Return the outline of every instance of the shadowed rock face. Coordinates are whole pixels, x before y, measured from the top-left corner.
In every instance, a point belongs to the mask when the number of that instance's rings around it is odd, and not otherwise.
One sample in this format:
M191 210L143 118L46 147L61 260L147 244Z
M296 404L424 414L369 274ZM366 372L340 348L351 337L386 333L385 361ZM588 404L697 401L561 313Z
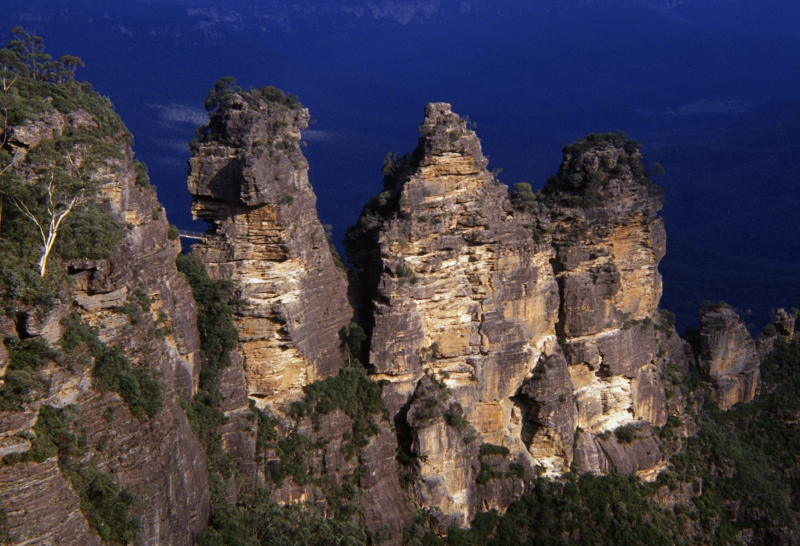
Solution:
M166 238L169 224L153 189L137 186L132 153L128 139L122 133L112 139L120 154L92 175L100 183L96 201L129 229L123 243L107 260L76 260L66 265L71 280L67 295L55 309L22 308L14 325L4 318L0 327L3 337L26 336L47 341L56 348L65 328L60 320L75 312L83 323L95 327L99 338L110 347L117 347L135 366L155 369L163 389L163 408L152 418L134 416L117 393L96 391L90 365L50 363L40 372L49 386L46 396L27 405L19 411L0 412L0 432L5 454L26 452L31 443L25 439L10 447L7 440L32 431L40 407L46 404L60 409L69 404L77 405L79 422L87 444L81 460L95 464L140 500L130 514L139 518L142 526L136 543L189 545L208 523L209 501L204 450L192 433L178 397L190 398L197 389L199 367L196 311L188 285L177 272L174 261L181 245ZM8 514L9 533L31 543L97 544L101 543L81 512L79 499L53 457L39 464L31 462L5 466L0 474L0 500ZM16 133L32 137L18 143L26 149L42 144L45 140L93 123L91 115L83 111L67 115L54 113ZM126 306L136 313L120 312Z
M718 306L703 313L700 320L700 351L698 358L701 367L712 384L709 390L709 396L724 410L738 403L750 401L754 398L760 377L759 360L754 341L736 312L726 306Z
M239 331L247 393L261 405L281 406L302 396L301 386L335 375L345 362L340 348L339 331L352 320L353 310L349 302L346 274L335 266L323 228L316 214L316 199L307 177L308 165L299 147L300 131L308 126L308 111L279 101L265 101L243 94L235 96L232 105L211 117L209 136L198 144L190 160L189 189L194 198L192 209L194 216L210 223L210 237L194 246L193 252L205 262L212 278L233 280L241 304L236 308L235 323Z

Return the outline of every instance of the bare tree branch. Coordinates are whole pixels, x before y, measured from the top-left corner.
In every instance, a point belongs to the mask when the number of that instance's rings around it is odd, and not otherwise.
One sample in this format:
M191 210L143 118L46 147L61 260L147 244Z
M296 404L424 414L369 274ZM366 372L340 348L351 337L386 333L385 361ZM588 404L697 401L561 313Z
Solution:
M46 216L42 221L32 212L22 199L15 197L11 198L16 207L38 227L41 236L43 245L42 253L38 262L41 277L45 277L48 257L54 246L63 223L66 218L84 199L83 191L69 199L69 203L63 204L55 197L56 189L55 175L52 171L47 186L47 202L45 206ZM65 207L59 210L59 205Z

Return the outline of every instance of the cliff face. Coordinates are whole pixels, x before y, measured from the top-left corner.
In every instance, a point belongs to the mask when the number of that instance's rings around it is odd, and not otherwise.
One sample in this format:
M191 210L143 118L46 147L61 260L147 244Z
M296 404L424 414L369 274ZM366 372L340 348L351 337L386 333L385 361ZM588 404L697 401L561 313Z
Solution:
M349 259L363 271L373 302L374 321L369 363L376 378L392 382L383 390L389 411L398 427L410 426L414 440L411 449L420 460L418 502L424 506L437 506L447 515L459 514L456 523L463 526L476 507L476 471L462 435L446 423L440 411L434 424L420 424L418 402L412 402L408 426L403 421L410 398L426 400L420 381L428 373L448 388L453 403L458 403L476 433L475 440L513 447L516 455L528 453L521 441L521 420L513 398L537 361L556 349L555 326L558 308L557 287L549 262L553 255L549 247L538 246L512 209L505 186L499 184L487 170L477 137L445 103L427 105L419 145L413 156L386 165L384 191L366 207L357 225L348 232L346 244Z
M93 202L126 226L123 241L107 259L80 259L63 262L69 281L53 306L18 306L14 321L4 316L2 332L8 346L18 336L27 342L47 342L60 352L51 355L38 373L45 388L13 410L0 412L0 432L4 441L5 465L0 472L0 499L8 515L8 529L12 536L33 543L92 544L101 543L81 509L74 475L96 468L108 475L138 501L128 508L141 524L137 544L190 544L207 523L209 503L204 453L189 427L178 397L191 397L197 386L198 369L196 313L188 286L176 271L174 260L181 247L167 238L168 222L152 187L138 183L129 139L121 132L104 140L115 150L101 166L88 174L99 186ZM55 112L13 130L14 173L31 184L39 167L31 158L52 140L98 126L99 118L84 110L67 115ZM113 356L115 364L131 366L124 380L143 388L149 376L160 384L161 405L142 411L143 396L155 395L156 389L145 394L103 385L97 371ZM54 421L43 420L48 411L59 413L58 423L73 427L81 436L76 449L67 452L60 435L57 439L58 453L38 463L34 454L25 462L13 463L33 447L42 446ZM90 326L98 337L82 332L87 345L63 338L69 324Z
M662 288L657 266L665 251L664 221L656 214L661 207L659 197L642 177L638 151L622 139L609 136L604 139L586 139L566 148L561 170L543 190L550 208L540 226L551 235L555 252L554 268L559 286L561 303L557 328L566 357L577 412L576 425L584 431L576 443L575 463L581 471L616 471L622 473L652 469L662 459L657 443L651 438L650 427L664 425L667 418L666 399L660 377L660 364L666 361L665 348L659 344L656 327L662 322L657 308ZM627 425L636 425L639 432L633 442L620 445L614 435L605 441L597 436Z
M685 359L683 343L660 343L675 333L657 311L662 282L656 266L664 253L665 239L659 199L642 173L637 150L621 137L587 140L567 148L561 169L539 195L523 188L510 196L487 170L478 139L445 103L427 105L419 145L411 156L387 159L383 192L367 204L357 224L349 230L345 241L349 259L362 271L363 284L372 298L374 320L369 363L376 378L391 381L383 395L399 430L409 429L410 449L418 458L418 485L412 489L419 505L439 507L432 518L462 525L479 509L504 508L514 497L514 473L495 471L488 483L508 483L499 498L479 502L478 475L487 476L484 459L455 444L456 438L503 446L527 474L565 472L573 461L583 471L657 474L663 456L649 428L667 422L667 403L659 372L668 359ZM470 426L470 434L453 430L455 403ZM433 402L426 382L438 380L447 392ZM636 432L621 442L613 431L629 425Z
M387 421L358 421L355 413L337 409L317 410L316 403L304 406L314 414L314 419L292 406L305 398L304 386L328 384L324 380L338 381L337 373L359 356L344 347L344 330L355 318L344 263L337 264L315 208L316 199L308 179L308 165L300 149L300 131L308 126L309 113L288 99L265 99L258 89L233 96L231 103L211 117L208 136L198 143L190 160L189 189L194 197L192 213L210 224L208 237L193 247L193 254L204 262L211 278L232 280L238 300L233 318L239 333L240 353L219 383L229 421L226 427L240 430L237 434L222 432L226 450L234 455L241 468L252 467L258 484L270 486L272 499L281 503L310 502L329 517L356 504L366 527L376 531L387 525L395 541L412 522L398 478L394 437ZM247 396L274 421L273 439L258 447L251 431ZM338 496L342 487L358 490L358 497L347 497L344 509ZM358 427L370 426L366 439L352 440Z
M760 377L759 360L755 344L745 326L735 311L725 306L716 306L705 311L700 318L700 351L698 355L699 364L711 383L708 392L710 398L725 410L738 403L751 401L755 396Z
M354 313L349 301L346 274L335 266L323 228L316 215L316 199L308 180L308 165L300 150L300 131L306 127L309 119L307 110L287 105L282 102L237 95L232 105L213 117L210 124L210 137L199 143L190 161L189 190L194 197L192 215L208 222L211 227L208 238L193 247L193 251L206 265L211 277L233 281L240 299L235 318L242 349L242 362L248 394L262 407L273 406L282 407L302 395L302 386L336 374L345 362L339 337L340 330L351 322Z

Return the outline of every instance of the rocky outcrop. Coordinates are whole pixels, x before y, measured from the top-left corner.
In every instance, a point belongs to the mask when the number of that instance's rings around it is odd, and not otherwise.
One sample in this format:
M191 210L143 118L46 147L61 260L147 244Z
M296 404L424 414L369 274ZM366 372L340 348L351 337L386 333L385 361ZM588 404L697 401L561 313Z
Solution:
M561 170L538 195L523 184L510 196L487 170L477 137L446 103L428 104L417 149L407 157L387 156L383 192L370 201L344 240L349 258L360 271L363 287L372 300L373 318L369 365L376 378L389 381L383 395L399 430L410 428L410 448L419 459L416 502L442 511L430 521L465 524L479 504L474 481L481 467L465 448L453 448L460 435L443 418L420 427L420 404L427 399L431 413L443 415L456 402L481 443L504 446L527 474L559 474L575 462L579 470L597 472L638 472L648 479L655 477L664 458L650 428L667 423L668 404L660 373L668 361L688 369L686 348L657 308L662 291L657 266L664 253L665 239L658 192L643 172L635 144L617 135L595 135L566 148ZM430 401L428 381L439 381L449 394L436 404ZM630 442L618 442L613 431L630 426L638 432ZM509 495L495 503L501 509L512 500Z
M138 182L129 139L122 131L105 141L118 149L91 174L99 186L94 200L127 228L122 244L105 260L74 260L63 265L72 282L54 308L26 307L18 309L14 334L48 342L57 348L68 315L95 329L99 340L130 361L134 369L153 370L161 386L162 408L152 417L133 415L124 400L113 391L98 392L88 356L63 354L58 364L47 364L39 375L48 386L43 396L14 411L0 413L0 436L33 438L38 409L44 405L62 409L71 403L78 413L82 432L81 463L97 466L137 499L131 514L141 521L137 544L190 544L208 522L209 502L204 450L192 433L178 397L191 397L197 389L199 341L196 324L196 312L188 285L177 272L174 261L181 245L167 238L169 224L152 186ZM0 501L8 508L8 527L11 534L33 543L91 544L100 542L81 513L79 500L54 457L42 463L25 462L12 464L3 471ZM15 141L14 165L24 179L31 175L25 160L29 152L46 140L97 126L90 113L80 111L70 114L51 112L40 121L12 131ZM17 456L32 445L26 440L4 454Z
M657 214L661 207L660 197L643 174L636 147L619 135L594 135L565 148L564 160L557 175L550 179L537 200L540 228L551 236L555 251L554 268L560 291L560 306L557 330L566 358L576 406L576 425L586 432L576 444L575 462L579 470L601 472L611 469L622 472L650 469L662 459L656 441L649 439L645 457L634 450L595 437L628 425L639 424L645 437L649 437L649 425L662 426L667 418L665 391L660 379L660 366L667 349L659 341L657 325L673 334L672 326L664 325L657 308L662 289L657 266L665 251L663 220Z
M336 374L345 362L338 332L354 318L349 300L346 274L335 265L325 233L316 215L316 198L308 180L308 164L300 149L300 132L308 124L308 111L286 100L264 98L257 92L235 95L230 105L211 117L208 136L197 144L190 159L189 190L194 197L192 215L209 223L209 237L193 247L193 251L206 265L211 278L232 280L240 302L236 308L235 323L239 333L247 394L260 405L280 408L302 396L302 386Z
M15 541L31 544L60 544L72 546L101 546L100 536L94 535L80 509L80 500L58 468L55 456L40 464L34 463L21 463L11 466L0 466L0 489L3 493L4 506L9 522L8 530ZM46 502L47 498L57 502Z
M760 377L759 360L754 341L736 312L725 304L705 308L700 320L699 345L698 361L710 384L708 396L724 410L738 403L747 402L755 397Z
M345 242L349 259L362 271L364 285L372 299L374 322L372 330L369 364L375 378L390 381L383 394L397 427L412 427L414 438L411 448L420 461L417 501L424 506L438 506L445 519L464 525L476 510L474 463L460 433L443 420L420 428L418 403L427 373L444 384L477 434L476 445L485 442L510 446L514 453L528 453L521 439L522 422L513 398L539 358L556 351L555 326L558 308L557 287L549 262L553 255L549 247L537 244L511 206L506 189L487 170L476 134L444 102L427 105L418 148L410 157L387 158L383 192L366 205L357 225L349 230ZM403 423L407 403L412 399L408 424Z
M359 497L346 499L360 505L366 527L390 535L388 545L400 542L403 530L414 523L398 478L395 437L388 422L374 423L375 435L355 452L348 451L346 438L352 437L353 419L340 412L319 416L319 421L299 420L290 410L290 404L304 398L303 387L332 377L358 356L343 348L342 330L355 319L345 265L331 247L315 210L316 199L308 179L308 165L300 149L300 131L308 126L309 112L289 99L254 90L232 96L231 103L211 116L207 136L197 143L190 161L189 188L193 196L192 214L210 224L207 238L194 246L193 253L204 262L211 278L231 280L238 299L233 319L239 332L240 350L223 373L219 385L228 422L220 429L225 449L236 458L245 481L242 490L229 492L232 502L258 485L271 487L273 500L281 503L312 502L320 513L331 516L337 508L340 488L356 488ZM276 436L301 451L288 454L274 446L257 455L265 464L256 465L248 398L279 422ZM285 476L269 468L300 464L306 474ZM296 455L303 460L281 460Z

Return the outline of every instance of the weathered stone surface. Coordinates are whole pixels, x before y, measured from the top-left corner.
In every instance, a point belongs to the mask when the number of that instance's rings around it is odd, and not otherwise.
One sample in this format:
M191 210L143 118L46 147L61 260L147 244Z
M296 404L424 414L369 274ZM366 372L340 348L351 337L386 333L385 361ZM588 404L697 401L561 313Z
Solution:
M708 395L724 410L738 403L750 401L754 398L760 377L759 359L754 342L742 321L734 310L724 305L718 305L706 310L701 316L699 364L711 383Z
M625 143L605 138L601 141L584 141L566 148L560 171L543 190L549 209L540 213L539 225L550 234L555 251L554 268L560 291L560 318L556 327L567 359L576 408L576 425L586 432L577 436L574 463L582 471L627 473L652 469L663 460L656 441L651 438L638 439L630 445L619 444L612 434L609 440L602 440L619 427L636 423L644 431L649 425L662 426L667 420L666 395L660 376L668 349L661 345L663 322L657 307L663 289L657 267L666 250L663 221L657 214L661 207L660 199L635 172L640 155ZM684 346L671 346L668 351L683 354Z
M637 426L635 439L630 442L622 442L613 434L607 432L601 436L585 432L577 435L574 464L578 472L598 472L603 473L612 471L621 474L628 474L652 469L662 462L663 458L658 442L652 435L649 426ZM652 478L656 477L658 472L655 472Z
M377 530L387 525L391 532L385 544L390 545L398 545L403 543L402 530L409 528L414 523L412 510L409 505L410 500L400 485L398 464L395 459L396 453L396 439L394 433L385 425L379 434L371 439L370 444L361 450L360 456L361 472L360 485L364 491L362 501L364 516L368 527Z
M476 136L446 103L427 105L419 145L411 157L389 159L385 166L384 191L366 206L357 225L349 230L345 242L350 260L360 269L364 285L372 300L374 321L369 363L376 378L392 382L383 392L392 418L402 418L401 412L427 372L446 383L482 441L508 445L516 453L524 452L530 466L533 460L520 436L523 423L512 399L541 356L554 352L556 344L554 327L558 310L557 287L550 263L553 250L534 241L524 215L512 208L506 189L489 173ZM414 453L423 458L421 480L415 492L422 506L438 506L444 520L468 521L478 506L473 486L467 483L475 478L459 434L442 422L422 428L415 427ZM447 479L438 475L439 470L447 472Z
M521 438L536 461L547 470L562 469L565 461L571 461L573 457L573 444L577 415L576 406L573 397L573 386L565 358L558 352L547 358L542 358L540 363L534 368L532 376L524 382L516 399L522 415Z
M70 305L57 305L53 310L46 311L40 306L38 306L22 312L22 328L27 336L39 336L47 342L54 345L60 338L63 333L63 327L60 321L70 313Z
M690 506L693 498L702 495L702 479L696 478L690 483L680 483L676 489L672 490L667 486L663 486L654 493L652 498L654 502L665 508L672 509L679 505Z
M316 215L316 199L308 180L308 165L300 150L300 131L308 126L308 110L273 101L266 102L243 93L235 97L233 105L210 119L210 130L216 137L199 143L190 160L189 189L194 198L192 209L194 216L210 223L211 236L193 247L193 252L205 262L212 278L232 280L241 303L236 309L235 324L239 330L247 392L262 407L271 406L279 409L302 395L301 386L335 375L346 361L340 347L339 331L352 321L353 310L349 302L346 274L335 266L323 228Z
M169 224L153 189L136 185L133 155L125 135L114 141L121 155L91 175L98 183L97 202L129 228L124 241L108 260L77 260L64 265L72 279L67 296L52 310L24 309L17 326L20 332L56 344L62 332L61 318L76 312L82 321L96 328L99 338L111 347L118 347L135 367L153 367L163 388L163 409L153 418L134 418L118 395L94 390L90 367L82 365L44 367L40 374L49 384L47 396L18 413L21 419L0 418L0 437L31 430L41 403L59 407L75 403L80 409L80 419L89 447L86 457L140 500L134 514L143 523L137 544L190 544L208 522L209 505L204 450L192 434L178 396L191 397L197 388L199 336L196 325L196 311L188 284L178 274L174 262L181 245L166 238ZM30 472L28 493L0 487L0 495L14 497L15 508L9 512L9 526L32 543L92 544L98 541L80 512L78 500L52 460L42 465L23 463L10 466L2 472ZM94 124L89 114L78 112L68 115L48 113L38 122L14 131L15 145L22 152L62 132ZM127 304L136 313L124 314L118 308ZM47 510L53 513L34 517L29 515ZM108 420L109 408L113 409L113 427ZM44 472L40 481L33 474Z
M76 546L100 546L102 542L98 536L92 533L86 520L79 509L79 499L67 480L60 474L55 456L40 464L32 463L20 463L10 466L0 466L0 498L8 516L8 531L15 543L42 545L53 544Z
M244 500L252 495L255 491L256 486L257 466L255 462L256 448L256 436L257 429L254 422L255 417L249 406L249 400L247 396L244 373L241 362L241 356L234 350L231 354L231 365L221 371L218 385L218 389L223 396L219 408L225 415L227 422L219 427L216 432L221 434L224 450L233 456L239 468L241 477L241 484L233 483L230 491L229 502L235 503L239 500Z
M453 524L462 527L468 524L470 515L474 513L476 501L476 478L479 467L476 463L480 443L474 436L474 428L456 425L447 415L455 402L452 391L426 375L419 382L408 412L408 422L411 428L412 443L411 450L419 460L419 480L412 485L413 491L421 506L437 507L432 514L431 523L440 526L447 522L440 532L446 532L448 526Z
M389 380L383 396L398 427L410 425L414 439L411 450L422 460L415 494L417 503L428 508L433 526L467 521L482 502L469 481L474 462L451 451L458 436L442 419L420 426L420 406L433 376L445 385L483 442L506 446L530 473L534 467L551 475L567 471L575 456L587 471L653 472L663 461L656 440L646 435L629 445L587 440L629 424L638 424L643 431L667 422L667 398L660 376L669 356L686 361L685 345L673 342L662 348L663 320L657 308L662 284L656 267L664 254L665 238L659 199L637 170L639 154L625 145L603 142L566 153L559 177L602 178L601 193L596 200L563 198L530 195L524 207L513 201L487 170L478 139L444 102L427 105L418 147L411 156L386 158L383 192L371 200L345 238L346 249L372 302L374 320L369 364L376 378ZM512 501L512 485L494 486L485 501L500 509ZM574 444L577 426L586 431L584 443ZM439 400L441 414L451 401Z

